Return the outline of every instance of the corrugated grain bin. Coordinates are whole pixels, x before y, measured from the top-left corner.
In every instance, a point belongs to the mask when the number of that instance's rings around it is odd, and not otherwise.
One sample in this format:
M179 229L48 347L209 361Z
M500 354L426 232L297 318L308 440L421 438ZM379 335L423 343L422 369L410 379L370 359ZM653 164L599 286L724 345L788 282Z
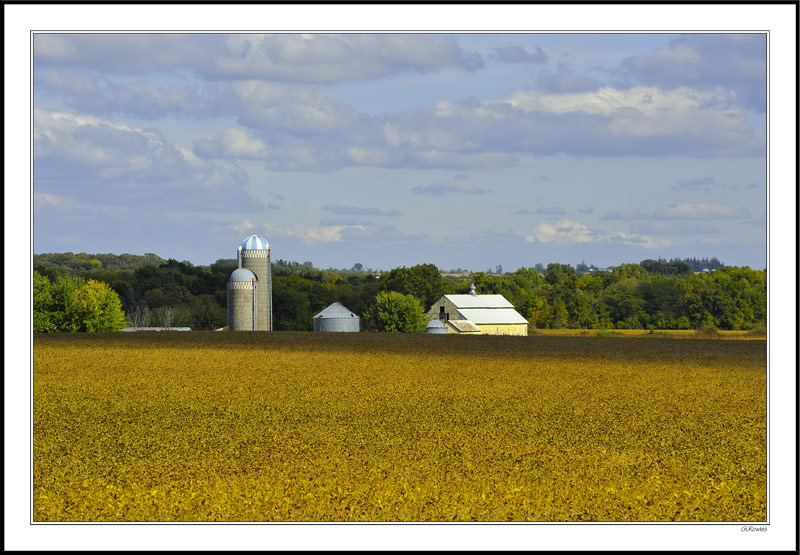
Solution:
M438 319L431 319L428 324L426 328L425 333L432 334L448 334L448 329L446 325Z
M314 327L314 331L327 332L359 332L360 328L359 317L354 313L339 303L337 302L332 304L322 311L313 317Z

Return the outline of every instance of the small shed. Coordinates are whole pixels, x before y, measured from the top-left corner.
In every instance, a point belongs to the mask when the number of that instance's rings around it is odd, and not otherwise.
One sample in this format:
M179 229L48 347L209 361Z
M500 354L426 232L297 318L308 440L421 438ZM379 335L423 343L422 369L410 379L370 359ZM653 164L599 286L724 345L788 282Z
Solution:
M438 319L431 319L428 324L426 328L425 333L432 334L448 334L448 329L446 324Z
M315 332L360 332L360 320L358 316L338 302L335 302L313 317L313 327Z
M478 334L482 333L482 330L472 322L468 320L448 320L446 324L449 328L448 327L448 332L453 331L453 333L468 334Z

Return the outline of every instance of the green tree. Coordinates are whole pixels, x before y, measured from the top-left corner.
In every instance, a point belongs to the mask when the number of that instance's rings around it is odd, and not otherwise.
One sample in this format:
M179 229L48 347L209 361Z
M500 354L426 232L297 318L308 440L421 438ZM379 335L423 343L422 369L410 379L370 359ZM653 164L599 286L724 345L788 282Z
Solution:
M51 285L52 304L51 321L53 325L53 330L59 332L74 332L81 331L80 327L80 322L74 317L77 312L75 305L74 292L86 284L86 280L78 276L67 274L60 274Z
M280 276L273 279L273 288L272 307L274 323L272 329L287 331L307 331L312 329L312 314L309 301L301 288L306 286L308 281L296 275L287 277Z
M70 302L65 313L77 331L96 332L104 332L119 331L128 324L118 295L106 283L90 280L72 292Z
M426 329L428 319L420 300L412 295L404 294L393 291L382 291L377 294L373 305L366 313L364 317L366 328L375 331L415 333L422 332Z
M549 263L544 273L545 281L556 289L574 288L577 280L577 275L574 268L570 265L557 263Z
M34 271L33 280L33 332L49 332L54 331L54 327L52 315L53 303L50 280L36 271Z
M551 327L555 329L559 329L567 326L569 319L569 315L564 302L560 297L556 297L553 301Z
M623 328L639 327L643 319L647 319L644 311L645 301L638 295L637 290L639 280L632 278L626 278L609 286L604 293L604 302L609 309L610 317L619 328L621 323Z
M225 326L227 322L227 313L225 308L217 304L211 295L200 295L188 305L189 326L194 330L213 330Z
M629 279L643 279L647 278L647 271L638 264L632 263L626 263L612 268L611 279L612 282L616 282Z
M424 307L429 308L444 294L444 284L439 269L433 264L422 264L408 268L404 267L392 269L384 281L386 290L413 295L422 302Z
M49 310L44 311L45 317L39 317L38 324L46 321L47 331L68 332L119 331L128 324L118 295L107 283L85 279L67 274L61 274L49 288ZM35 302L34 314L47 306L46 295L46 287L43 281L35 275L35 279L39 300Z

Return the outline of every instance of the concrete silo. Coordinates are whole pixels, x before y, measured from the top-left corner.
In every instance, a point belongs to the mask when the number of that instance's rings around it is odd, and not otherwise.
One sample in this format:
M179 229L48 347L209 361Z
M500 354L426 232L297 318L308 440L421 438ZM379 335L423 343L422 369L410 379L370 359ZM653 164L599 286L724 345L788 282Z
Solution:
M256 331L269 331L273 329L272 320L272 293L270 247L265 239L257 235L251 235L244 240L238 250L239 267L252 271L258 283L255 296Z
M258 281L256 275L248 269L240 267L231 274L227 285L228 307L228 321L229 329L235 331L250 331L257 330L257 311L258 305L257 301Z
M360 318L354 313L339 303L335 302L313 317L314 331L327 332L360 332Z

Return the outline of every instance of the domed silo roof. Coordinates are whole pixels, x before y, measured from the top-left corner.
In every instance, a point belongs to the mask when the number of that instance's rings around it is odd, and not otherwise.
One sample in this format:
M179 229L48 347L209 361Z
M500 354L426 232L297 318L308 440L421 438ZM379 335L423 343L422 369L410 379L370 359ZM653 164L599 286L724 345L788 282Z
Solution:
M354 313L339 303L335 302L313 317L314 325L314 331L354 332L360 331L359 317Z
M256 235L251 235L245 239L242 243L241 248L244 250L269 250L269 245L267 241L263 237Z
M250 282L254 279L258 280L254 273L250 270L246 268L239 268L233 271L229 279L230 282Z
M447 334L448 330L446 324L442 322L439 319L435 318L430 320L426 328L425 333L436 334Z

